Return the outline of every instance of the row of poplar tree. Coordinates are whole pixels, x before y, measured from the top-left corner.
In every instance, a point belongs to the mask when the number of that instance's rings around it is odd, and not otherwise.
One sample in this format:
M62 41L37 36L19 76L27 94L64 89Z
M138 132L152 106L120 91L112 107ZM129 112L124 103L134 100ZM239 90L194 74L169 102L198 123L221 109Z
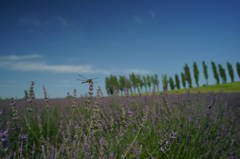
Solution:
M151 75L140 75L132 73L127 76L121 75L117 76L111 75L105 78L105 87L108 95L113 95L113 94L117 95L122 94L120 95L135 94L140 94L146 92L155 92L160 91L160 82L157 74ZM194 81L193 81L190 68L188 64L184 64L183 70L180 74L176 74L172 77L165 74L161 76L162 86L163 91L185 88L192 88L195 81L196 87L199 87L199 80L200 72L198 66L195 61L192 66L192 70ZM228 62L226 64L227 71L221 64L217 64L212 61L211 66L214 79L216 84L225 83L227 82L229 76L230 82L235 82L235 77L234 68L232 64ZM204 60L202 64L203 75L206 82L204 85L208 85L209 75L209 71L208 66ZM240 79L240 64L238 61L235 66L236 66L236 73Z

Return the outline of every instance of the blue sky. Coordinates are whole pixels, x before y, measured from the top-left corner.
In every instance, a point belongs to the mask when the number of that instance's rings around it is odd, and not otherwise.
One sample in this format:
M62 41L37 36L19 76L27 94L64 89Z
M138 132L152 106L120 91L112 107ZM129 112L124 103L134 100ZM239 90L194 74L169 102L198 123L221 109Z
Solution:
M86 94L86 86L82 86L76 79L78 73L90 77L99 77L97 85L104 88L104 77L110 74L126 74L133 72L144 74L149 73L166 74L171 75L181 72L185 63L192 65L193 61L197 61L200 68L200 62L204 60L208 62L213 61L224 65L228 61L234 64L240 59L240 1L236 0L180 0L77 0L66 1L30 0L1 0L0 5L0 18L1 22L0 29L0 97L23 97L23 91L28 88L33 79L36 83L36 91L37 97L42 97L42 85L46 86L50 97L64 97L67 92L77 88L79 94ZM213 76L210 71L210 79Z

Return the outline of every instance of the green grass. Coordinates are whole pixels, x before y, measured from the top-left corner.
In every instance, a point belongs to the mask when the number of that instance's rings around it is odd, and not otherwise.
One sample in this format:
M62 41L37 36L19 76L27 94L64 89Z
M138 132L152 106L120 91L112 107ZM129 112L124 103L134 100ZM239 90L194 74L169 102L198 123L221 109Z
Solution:
M229 93L236 92L240 92L240 82L233 82L235 83L230 83L215 85L203 86L196 88L185 89L175 90L171 90L167 92L171 94L178 93L185 93L189 92L193 93L202 92L200 93L215 92L220 92Z

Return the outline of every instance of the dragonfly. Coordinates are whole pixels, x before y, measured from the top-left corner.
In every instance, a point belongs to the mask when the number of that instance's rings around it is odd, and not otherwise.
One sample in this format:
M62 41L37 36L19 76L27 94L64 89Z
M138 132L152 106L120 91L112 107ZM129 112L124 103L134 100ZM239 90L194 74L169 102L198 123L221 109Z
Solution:
M96 78L87 78L84 76L79 74L78 76L81 78L76 80L80 80L83 85L85 83L92 84L94 83L97 78L98 80L97 76Z

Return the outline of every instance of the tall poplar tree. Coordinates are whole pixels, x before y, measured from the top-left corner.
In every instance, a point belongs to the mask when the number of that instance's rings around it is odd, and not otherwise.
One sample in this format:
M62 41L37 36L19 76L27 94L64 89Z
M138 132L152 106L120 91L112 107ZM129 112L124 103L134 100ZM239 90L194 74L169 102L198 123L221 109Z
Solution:
M226 73L224 68L223 68L221 64L218 65L219 68L220 76L222 80L222 83L226 83L227 79Z
M231 81L232 82L234 82L234 71L232 66L228 61L227 63L227 67L228 71Z
M211 63L212 67L212 69L215 81L216 81L216 84L219 84L219 74L218 73L216 64L212 61Z
M240 77L240 63L238 61L236 64L237 75L238 73L239 79Z
M180 89L180 82L178 74L175 74L175 80L176 88L179 89Z
M195 61L193 64L193 71L196 85L197 85L198 88L199 86L199 71L197 65L197 64Z
M206 63L205 62L204 60L202 63L203 69L204 77L206 81L206 85L208 85L208 68Z
M181 74L181 79L183 88L186 88L186 82L185 75L182 71Z
M188 87L191 88L192 88L192 80L189 66L186 64L185 63L184 68L185 78L188 83Z
M162 74L162 79L163 91L167 91L168 89L168 85L169 81L167 76L165 73L163 76Z
M174 90L175 87L173 78L171 76L169 79L169 82L171 90Z

